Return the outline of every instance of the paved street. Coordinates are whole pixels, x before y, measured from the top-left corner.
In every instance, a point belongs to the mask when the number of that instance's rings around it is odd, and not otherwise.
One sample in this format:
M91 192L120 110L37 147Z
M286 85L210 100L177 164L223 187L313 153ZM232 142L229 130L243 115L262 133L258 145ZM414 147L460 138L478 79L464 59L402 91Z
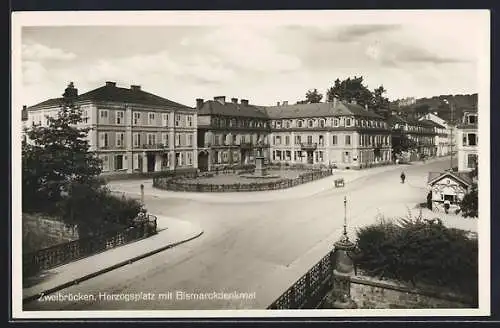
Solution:
M196 200L196 196L182 198L169 192L154 191L147 185L145 202L150 212L191 222L201 226L205 233L198 239L89 280L60 292L67 295L80 293L98 295L102 293L156 293L155 299L140 302L99 300L71 302L49 301L35 301L25 306L25 310L99 310L196 309L200 310L265 308L325 254L339 237L342 229L344 213L343 198L347 195L349 232L352 237L356 227L375 222L377 214L387 213L405 215L406 207L414 207L416 203L425 201L427 175L429 171L439 171L449 166L449 159L445 159L432 163L372 169L378 174L362 174L358 179L348 183L345 188L334 189L321 187L318 192L309 192L303 197L280 197L257 201L247 201L240 196L222 195L204 195ZM240 300L175 300L175 291L195 293L206 292L233 291L255 293L255 298ZM111 188L130 192L138 182L118 182ZM158 299L158 293L174 292L174 300ZM401 184L399 180L401 169L405 171L408 183Z

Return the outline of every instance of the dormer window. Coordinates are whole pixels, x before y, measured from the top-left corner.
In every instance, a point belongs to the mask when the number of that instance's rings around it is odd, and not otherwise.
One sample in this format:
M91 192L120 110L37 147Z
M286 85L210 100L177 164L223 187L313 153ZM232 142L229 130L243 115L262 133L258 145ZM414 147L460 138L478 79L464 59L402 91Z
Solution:
M286 121L285 124L285 126L288 130L291 126L291 122L290 121Z
M335 118L333 121L334 125L334 127L338 127L339 125L339 119Z
M468 118L468 124L476 124L477 122L477 116L475 115L469 115Z
M323 119L322 118L319 122L320 127L323 128L325 127L325 120Z
M350 118L346 118L346 126L351 126L351 119Z
M300 128L304 127L303 126L303 121L302 120L298 120L297 122L297 126Z
M308 123L308 127L311 128L312 128L314 124L313 120L309 120Z
M282 122L281 121L277 121L276 124L276 128L280 129L282 124L281 125Z

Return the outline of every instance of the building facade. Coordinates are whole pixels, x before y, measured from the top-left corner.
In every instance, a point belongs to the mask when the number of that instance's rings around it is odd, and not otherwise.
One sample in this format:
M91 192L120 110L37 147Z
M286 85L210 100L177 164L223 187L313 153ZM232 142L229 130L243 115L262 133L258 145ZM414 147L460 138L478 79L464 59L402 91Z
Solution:
M96 152L102 163L103 174L113 174L143 172L154 172L197 167L197 150L196 146L197 134L197 118L195 109L143 91L140 86L134 85L129 88L117 87L115 82L107 82L104 86L80 95L71 83L68 88L73 88L77 95L75 103L82 111L82 127L89 127L88 139L92 150ZM34 124L44 126L48 124L47 116L55 117L61 107L62 99L57 97L27 108L27 126Z
M242 98L239 103L237 98L232 98L230 102L226 100L226 96L220 96L208 101L197 99L198 135L198 166L201 171L209 171L230 166L237 166L255 163L255 156L263 156L268 162L269 158L269 136L270 130L268 117L263 107L250 104L248 100Z
M276 163L302 164L313 165L331 165L344 168L360 168L382 163L388 163L392 161L390 130L383 118L355 103L347 103L335 100L329 103L300 104L275 106L266 108L270 120L271 130L270 140L271 162Z
M478 165L478 151L479 153L478 144L478 115L476 111L470 111L468 112L464 112L461 123L456 127L456 131L458 166L458 172L471 171Z
M437 156L447 156L451 154L452 147L454 143L453 129L451 125L446 121L434 113L429 113L418 119L422 121L427 121L428 123L433 122L435 133L436 134L434 143L437 148Z
M400 155L404 161L412 161L421 159L422 156L431 157L436 156L437 152L437 147L435 143L436 134L434 124L426 121L420 121L411 117L403 117L399 115L392 114L387 121L391 128L393 143L401 145L405 150Z
M455 211L460 209L460 203L463 199L465 195L469 192L473 182L468 173L456 173L447 171L443 173L437 172L430 172L428 179L428 186L431 192L432 210L435 211L448 212L452 213Z

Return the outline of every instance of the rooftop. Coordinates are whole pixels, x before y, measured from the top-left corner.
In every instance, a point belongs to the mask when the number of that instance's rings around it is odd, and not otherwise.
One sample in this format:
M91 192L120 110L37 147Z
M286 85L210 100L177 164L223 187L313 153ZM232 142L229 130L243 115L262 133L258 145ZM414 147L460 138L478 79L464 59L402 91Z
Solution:
M127 88L117 87L115 82L106 82L106 85L82 94L77 97L77 101L99 101L127 103L163 107L170 107L175 108L190 109L191 107L163 98L145 91L141 90L140 86L131 86L131 88ZM37 104L28 108L28 110L35 110L42 107L53 107L60 106L63 98L52 98Z

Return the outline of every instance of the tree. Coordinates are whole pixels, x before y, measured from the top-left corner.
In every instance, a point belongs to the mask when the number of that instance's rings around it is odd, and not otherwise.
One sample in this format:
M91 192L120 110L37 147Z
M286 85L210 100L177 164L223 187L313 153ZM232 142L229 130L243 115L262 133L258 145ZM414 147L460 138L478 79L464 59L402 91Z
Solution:
M371 91L363 84L363 77L355 77L353 78L348 78L344 80L336 79L333 86L328 89L327 94L327 101L332 102L334 98L338 99L338 100L350 102L350 101L355 100L359 105L363 106L367 105L371 107L373 99L373 95Z
M384 97L384 95L387 91L383 86L382 84L381 86L376 89L374 89L373 94L372 103L370 107L372 107L375 112L385 117L389 114L389 105L390 103L388 98Z
M460 204L460 209L462 212L462 216L465 217L478 217L478 187L476 183L474 183L472 187L470 192L466 194L465 195Z
M29 142L23 142L22 156L23 160L23 210L53 210L57 207L57 203L70 189L71 184L77 183L95 187L103 185L98 177L101 172L100 162L95 153L91 152L87 136L89 129L77 125L82 122L82 112L74 103L77 97L77 90L71 82L64 92L60 109L56 117L47 117L48 126L40 126L34 125L25 131Z
M318 103L322 101L323 95L319 93L317 89L313 89L315 90L308 90L306 94L306 101L309 103Z

